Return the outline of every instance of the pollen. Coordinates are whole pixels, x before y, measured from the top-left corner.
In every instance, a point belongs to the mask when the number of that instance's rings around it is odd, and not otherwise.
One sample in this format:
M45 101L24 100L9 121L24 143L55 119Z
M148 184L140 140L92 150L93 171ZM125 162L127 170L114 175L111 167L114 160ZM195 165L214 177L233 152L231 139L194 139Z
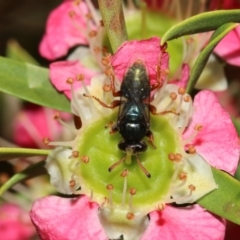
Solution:
M88 156L84 155L81 157L81 161L85 163L86 164L89 162L90 158Z
M181 86L178 90L178 92L180 95L184 95L186 92L186 90L182 87Z
M184 102L190 102L191 101L191 97L189 95L185 95L184 98Z
M173 101L177 99L177 94L175 92L171 92L170 95L170 97Z
M77 81L83 81L85 76L83 75L85 74L78 74L76 77Z
M135 195L137 191L135 188L130 188L129 192L131 195Z
M196 190L196 187L195 186L191 184L191 185L188 186L188 187L190 190L192 192Z
M197 124L194 129L197 131L201 131L203 127L202 125L198 124Z
M126 216L127 219L129 220L133 220L135 216L134 213L130 212L128 212Z
M72 78L68 78L66 81L67 84L73 84L73 82L74 82Z
M74 0L74 5L79 6L81 2L81 0Z
M187 173L183 172L179 173L179 176L178 176L180 180L186 180L187 178Z
M112 184L109 184L106 186L107 190L112 191L114 188Z
M128 176L128 170L126 169L124 169L120 175L121 177L125 177Z
M175 154L173 153L169 153L168 155L168 159L172 161L175 161Z
M196 150L194 146L192 145L191 144L188 148L189 155L190 154L195 154L196 152Z
M79 152L77 151L73 151L72 154L73 159L74 158L78 158L79 156Z
M70 11L69 14L70 17L72 18L76 16L76 15L75 11Z
M97 31L93 30L91 31L90 31L88 35L90 36L88 37L92 37L90 38L97 36Z
M76 181L73 179L72 178L69 182L69 185L72 190L76 185Z
M180 153L176 153L175 156L175 160L176 162L180 162L182 159L182 155Z
M43 138L43 142L47 147L49 145L50 141L48 137L44 137L46 138Z

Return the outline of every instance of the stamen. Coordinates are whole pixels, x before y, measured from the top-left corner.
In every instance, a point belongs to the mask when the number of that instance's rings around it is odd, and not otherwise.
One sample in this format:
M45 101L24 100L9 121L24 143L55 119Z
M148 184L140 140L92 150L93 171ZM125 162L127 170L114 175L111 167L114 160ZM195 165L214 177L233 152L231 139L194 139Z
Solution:
M191 99L190 95L185 95L183 99L185 103L186 102L190 102L189 103L188 109L186 113L183 117L184 117L184 121L181 128L178 130L180 135L182 135L183 132L187 126L190 118L191 118L193 109L192 103L192 99Z
M90 31L88 35L90 38L95 37L97 36L97 32L95 30L91 30L93 31Z
M120 176L124 178L123 190L122 197L122 201L121 205L124 206L125 206L126 202L126 198L127 186L127 182L128 170L126 169L124 169Z
M191 146L188 146L188 153L191 154L195 154L196 152L196 150L194 146L193 145L189 145Z
M53 146L60 146L69 147L73 147L75 141L73 139L73 141L59 142L49 142L48 145Z
M180 162L182 159L182 155L180 153L176 153L175 156L175 160L176 162Z
M133 197L136 193L138 191L134 188L130 188L129 193L130 193L129 204L129 208L132 212L133 211L133 207L132 200L133 202Z
M70 130L73 134L77 135L78 133L78 131L74 128L63 121L60 117L59 113L57 112L55 113L53 118L56 120L63 126Z
M164 210L165 206L165 203L159 203L157 206L156 211L160 211Z
M192 142L195 137L196 137L200 130L201 132L202 128L202 125L198 124L195 126L193 133L192 131L192 133L187 139L183 140L183 144L185 145Z
M85 1L88 6L89 10L96 25L100 22L100 19L98 14L92 3L93 2L89 0L85 0Z
M93 190L91 188L90 197L90 202L93 202L93 198L94 194L93 195Z
M112 184L108 184L107 187L106 187L109 193L109 204L112 209L113 206L113 200L112 195L112 191L114 188Z
M79 157L79 152L77 151L72 151L72 155L68 157L70 158L68 159L77 158Z
M72 99L71 103L72 101L72 107L77 114L78 112L78 116L81 118L82 124L85 124L87 120L86 120L85 116L82 111L76 96L75 93L75 92L72 85L73 85L73 79L69 78L68 78L66 82L66 83L70 84L70 86Z
M77 80L80 81L81 81L82 86L87 96L88 95L90 96L91 95L84 81L84 75L82 74L78 74L77 76ZM88 98L89 103L90 107L90 109L92 116L94 119L98 117L98 114L94 105L92 98Z
M105 205L109 203L109 200L106 196L105 198L104 196L103 201L100 206L100 208L104 208Z
M134 219L135 216L134 213L130 212L128 213L127 213L126 217L129 221L130 220Z
M73 25L79 33L85 37L86 39L87 37L87 33L85 29L84 29L79 25L78 25L74 19L74 18L76 15L77 14L73 11L70 11L69 14L69 16Z
M81 161L86 164L89 162L90 158L88 156L84 155L81 157Z
M44 137L46 138L43 138L43 142L47 147L49 145L50 141L48 137Z

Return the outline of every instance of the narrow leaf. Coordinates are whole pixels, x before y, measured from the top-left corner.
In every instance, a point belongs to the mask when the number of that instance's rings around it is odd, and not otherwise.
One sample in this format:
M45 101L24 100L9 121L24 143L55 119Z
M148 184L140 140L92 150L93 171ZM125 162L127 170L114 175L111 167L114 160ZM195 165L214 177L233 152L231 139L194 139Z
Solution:
M193 89L203 70L205 66L206 65L210 55L216 46L226 34L230 32L233 28L235 28L238 24L231 23L227 23L219 27L213 34L207 46L202 50L194 64L194 65L191 71L191 75L190 75L186 90L189 92Z
M98 0L100 10L104 25L113 51L114 53L120 45L125 41L127 40L127 32L124 17L122 6L122 0L113 0L115 1L109 0Z
M6 182L1 186L0 191L0 196L6 191L16 184L25 180L35 177L45 174L46 174L46 171L44 167L45 163L45 161L42 161L32 165L21 172L17 173L13 176Z
M47 156L50 152L50 150L46 149L36 149L18 148L10 148L0 147L0 161L2 160L6 160L23 157L41 156Z
M1 57L0 58L0 91L10 94L31 102L44 106L56 109L62 111L70 112L70 103L68 99L64 95L59 93L52 85L48 77L49 74L48 69L40 67L30 64Z
M240 224L240 182L238 181L228 174L219 170L212 168L213 173L214 177L215 180L218 185L218 189L211 192L202 198L198 201L198 204L210 211L222 217L235 223Z
M162 44L167 41L183 36L202 32L211 31L216 29L222 25L226 23L234 22L235 23L240 22L240 10L219 10L217 11L213 11L202 13L189 18L175 25L166 32L163 37L161 41L161 45Z
M35 65L39 65L39 63L24 49L21 46L15 39L11 39L7 42L6 55L7 57L14 60L22 61L28 63L34 64Z

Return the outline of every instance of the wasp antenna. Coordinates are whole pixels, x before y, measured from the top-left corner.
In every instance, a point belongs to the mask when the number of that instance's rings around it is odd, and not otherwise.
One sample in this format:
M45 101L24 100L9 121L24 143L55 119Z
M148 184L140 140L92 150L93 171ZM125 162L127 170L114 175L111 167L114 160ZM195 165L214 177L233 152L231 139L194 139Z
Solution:
M108 171L110 172L117 166L123 162L126 158L126 156L124 157L115 163L111 166L109 167Z
M137 161L138 164L141 169L148 178L151 178L151 175L141 163L138 155L136 155Z

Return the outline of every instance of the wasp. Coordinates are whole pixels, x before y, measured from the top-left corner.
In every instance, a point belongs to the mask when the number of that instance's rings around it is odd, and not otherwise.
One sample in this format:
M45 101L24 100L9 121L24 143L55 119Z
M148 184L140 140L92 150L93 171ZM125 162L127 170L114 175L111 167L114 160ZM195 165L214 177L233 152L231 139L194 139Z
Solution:
M156 89L162 87L160 82L150 86L150 84L148 72L143 62L138 59L129 67L125 74L119 91L115 91L114 75L110 74L111 89L114 97L120 97L120 100L114 100L109 106L96 97L84 94L85 97L90 97L95 99L103 106L109 108L114 108L119 106L118 116L116 124L112 125L110 132L111 133L119 132L123 139L118 143L118 148L127 154L124 157L108 168L110 172L117 166L123 162L128 156L135 156L138 164L148 178L152 176L142 164L139 157L140 153L147 151L148 145L143 141L144 137L147 137L150 144L155 148L153 135L150 129L150 112L154 114L158 114L155 107L150 104L151 98L151 92ZM166 111L159 114L164 114L169 111Z

